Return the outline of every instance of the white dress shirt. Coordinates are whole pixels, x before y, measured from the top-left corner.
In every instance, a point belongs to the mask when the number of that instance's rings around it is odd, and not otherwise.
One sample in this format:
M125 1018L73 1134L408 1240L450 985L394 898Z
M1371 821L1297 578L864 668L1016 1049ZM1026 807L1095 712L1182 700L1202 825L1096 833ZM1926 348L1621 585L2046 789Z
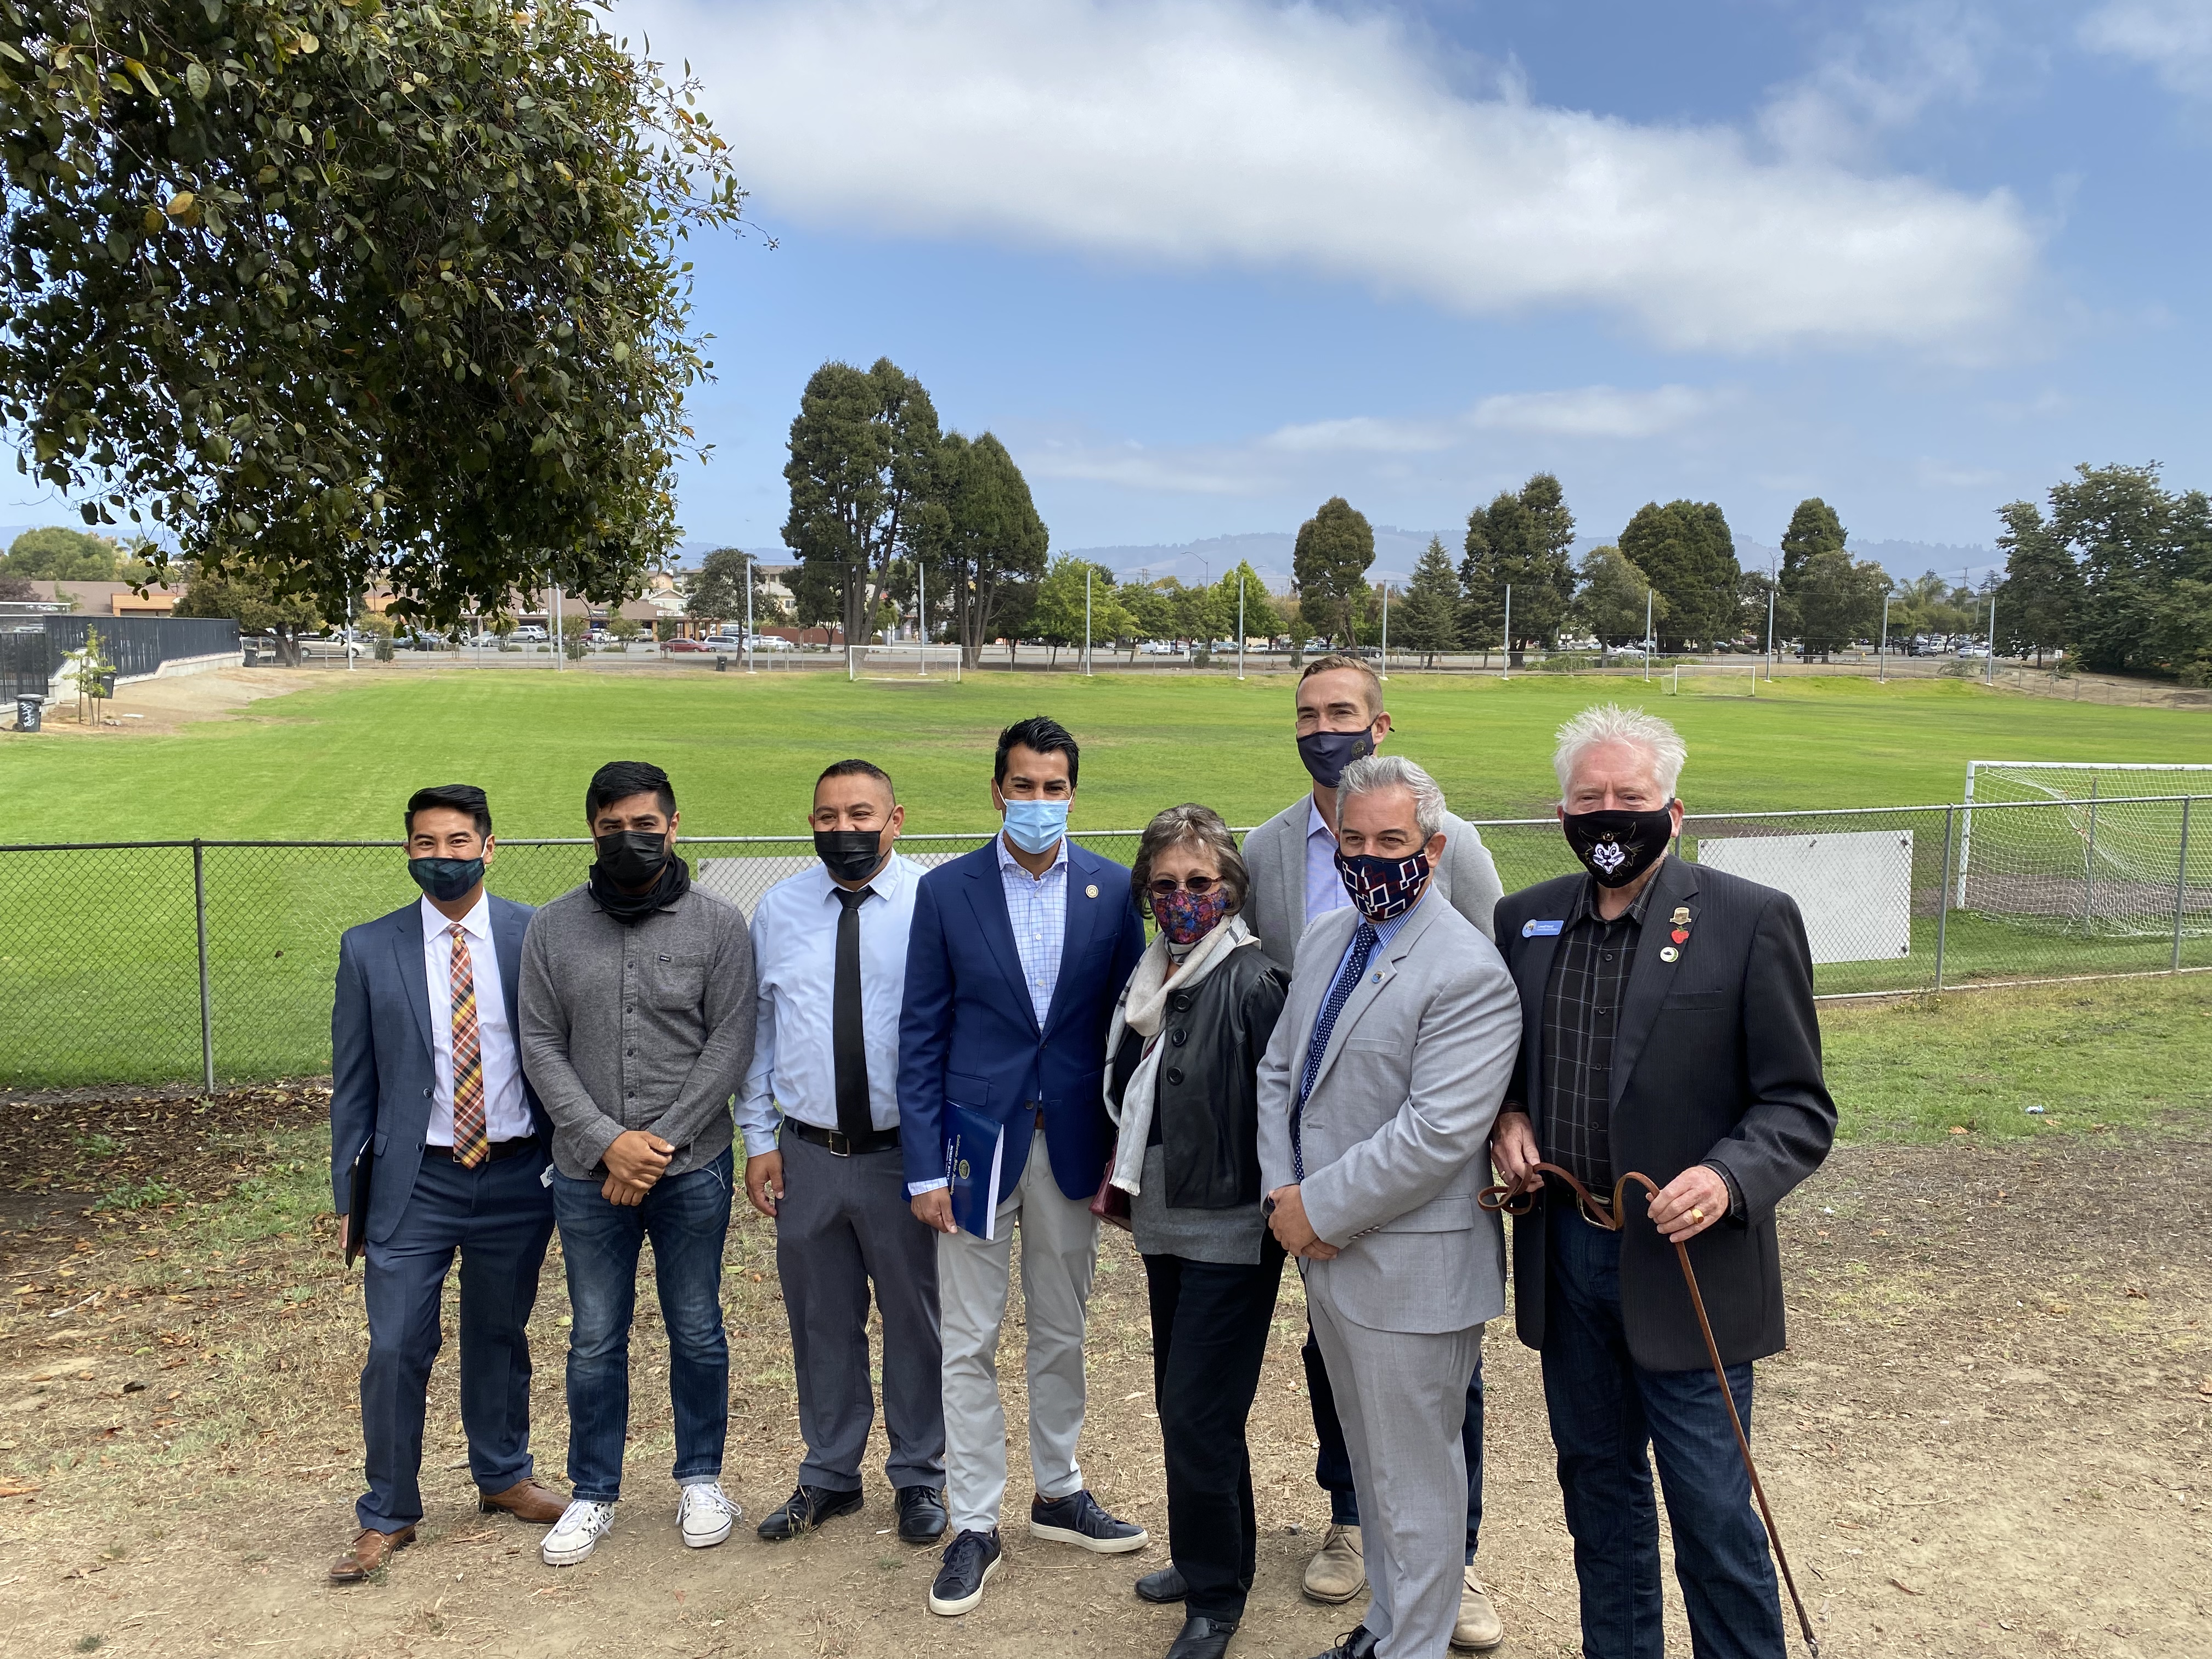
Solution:
M755 907L750 928L758 982L758 1016L752 1062L740 1093L736 1115L749 1157L775 1151L780 1114L824 1129L839 1127L833 1030L837 934L843 908L827 869L818 866L772 886ZM921 866L895 854L869 884L872 894L859 909L862 1013L872 1127L880 1132L897 1126L898 1036L909 936Z
M1334 860L1339 844L1316 801L1309 795L1310 824L1306 842L1304 923L1310 926L1316 918L1336 908L1346 907L1352 902Z
M1003 832L994 838L1006 905L1022 969L1039 1028L1044 1025L1054 994L1063 952L1067 900L1068 860L1067 838L1064 834L1056 848L1054 862L1041 877L1034 876L1017 861Z
M476 999L480 1059L483 1076L487 1139L495 1143L531 1136L536 1131L526 1100L515 1036L508 1020L491 923L489 895L480 894L477 903L459 924L465 933ZM420 901L436 1087L425 1142L448 1150L454 1145L452 964L453 923L425 898Z

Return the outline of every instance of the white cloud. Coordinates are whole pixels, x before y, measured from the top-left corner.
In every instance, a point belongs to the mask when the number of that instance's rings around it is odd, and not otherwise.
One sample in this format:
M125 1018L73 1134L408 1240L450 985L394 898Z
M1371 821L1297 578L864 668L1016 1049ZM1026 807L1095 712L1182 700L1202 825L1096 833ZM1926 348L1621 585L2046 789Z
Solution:
M1317 465L1382 481L1414 476L1408 458L1438 455L1469 458L1493 448L1498 435L1535 437L1555 449L1560 441L1637 441L1656 439L1682 429L1739 400L1737 392L1670 385L1645 392L1605 386L1492 395L1458 415L1434 419L1354 416L1286 425L1249 441L1170 448L1057 434L1016 446L1023 469L1033 476L1186 494L1260 495L1303 479Z
M1983 94L1991 60L2007 46L2005 33L1982 8L1950 0L1920 0L1917 4L1875 8L1856 32L1831 40L1821 64L1810 74L1780 89L1759 115L1760 130L1784 155L1808 161L1866 161L1875 155L1881 137L1909 128L1937 103L1974 103Z
M1869 175L1802 154L1763 161L1729 128L1646 125L1530 103L1508 83L1503 95L1465 96L1390 18L1232 0L625 0L620 25L647 27L660 56L690 58L770 218L808 219L902 234L989 237L1176 268L1296 269L1482 314L1567 306L1615 313L1667 347L1751 352L1806 345L1908 344L1967 351L2004 322L2037 263L2037 236L2009 193L1968 194L1907 175Z
M2212 94L2212 4L2204 0L2111 0L2083 21L2079 37L2087 49L2132 60L2152 68L2161 84L2176 92L2199 95Z

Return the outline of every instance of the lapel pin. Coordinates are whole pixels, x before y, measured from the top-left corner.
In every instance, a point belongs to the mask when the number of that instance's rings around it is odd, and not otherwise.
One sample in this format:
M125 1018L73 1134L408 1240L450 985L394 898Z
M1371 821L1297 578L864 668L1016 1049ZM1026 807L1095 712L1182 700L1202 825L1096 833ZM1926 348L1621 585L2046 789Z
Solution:
M1672 923L1677 927L1686 926L1691 920L1691 913L1687 906L1677 906L1671 917Z
M1095 899L1098 895L1098 887L1095 884L1085 886L1085 896Z
M1678 927L1671 932L1671 938L1676 945L1685 943L1690 935L1686 927Z
M1659 953L1660 959L1664 963L1671 963L1677 960L1680 951L1674 946L1670 945L1662 948Z

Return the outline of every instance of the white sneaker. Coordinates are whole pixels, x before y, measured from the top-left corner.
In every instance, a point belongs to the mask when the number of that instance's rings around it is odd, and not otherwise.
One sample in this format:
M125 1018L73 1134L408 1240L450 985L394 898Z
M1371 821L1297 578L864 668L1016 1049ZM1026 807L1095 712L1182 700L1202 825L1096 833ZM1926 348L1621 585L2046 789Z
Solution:
M571 1500L544 1540L541 1548L542 1558L548 1565L563 1566L579 1564L592 1553L598 1541L611 1529L614 1512L613 1503L576 1499Z
M685 1484L681 1490L678 1518L684 1545L696 1548L711 1547L725 1541L743 1514L742 1508L724 1494L716 1480L704 1480Z

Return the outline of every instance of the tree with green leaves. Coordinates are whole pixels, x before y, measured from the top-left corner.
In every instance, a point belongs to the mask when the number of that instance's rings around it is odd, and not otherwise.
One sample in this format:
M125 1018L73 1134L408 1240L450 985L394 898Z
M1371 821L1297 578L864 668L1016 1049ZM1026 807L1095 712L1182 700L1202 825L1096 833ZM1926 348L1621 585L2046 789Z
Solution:
M1817 553L1843 550L1849 536L1835 510L1818 496L1801 501L1780 540L1780 579L1784 592L1788 592L1807 561Z
M685 599L685 614L709 632L719 623L746 617L749 556L741 549L727 547L712 550L702 558L700 571Z
M301 662L300 638L319 632L326 624L319 602L301 593L282 592L274 582L259 580L246 570L208 571L195 568L186 573L186 584L173 612L177 616L235 619L241 634L268 634L276 641L279 662L295 667Z
M1655 630L1665 615L1664 607L1644 573L1616 546L1607 545L1591 550L1583 560L1580 585L1570 613L1575 624L1600 641L1601 649L1644 641L1648 613Z
M1145 640L1168 640L1176 635L1178 613L1174 596L1181 584L1172 575L1152 582L1133 582L1124 585L1117 591L1117 600L1127 626L1118 636L1127 642L1133 662L1137 644Z
M1500 492L1489 506L1470 512L1459 576L1468 602L1463 616L1471 642L1485 646L1499 639L1506 623L1504 591L1512 588L1510 648L1550 644L1558 636L1574 593L1575 576L1570 556L1575 526L1558 478L1548 472L1533 475L1518 492Z
M971 441L957 432L945 434L939 451L934 492L939 511L929 515L925 563L929 593L946 607L967 666L975 665L984 642L996 636L1011 592L1038 580L1046 570L1049 537L1023 474L1000 441L988 430Z
M2050 532L2077 557L2082 590L2075 624L2086 665L2106 672L2138 671L2159 663L2151 643L2167 581L2178 501L2161 487L2157 463L2142 465L2077 466L2075 477L2051 489Z
M789 433L790 458L783 471L790 489L790 508L781 538L800 556L817 609L823 592L835 589L848 642L866 638L871 618L885 600L895 561L924 555L945 536L939 483L941 439L934 405L920 382L883 357L866 371L836 361L824 364L809 378Z
M1880 565L1854 560L1843 546L1824 547L1804 556L1795 576L1792 602L1796 616L1799 638L1806 653L1830 653L1862 638L1871 639L1880 626L1882 602L1892 584Z
M1662 507L1652 501L1638 510L1622 532L1618 544L1622 553L1645 574L1667 605L1662 645L1671 651L1690 643L1713 644L1734 638L1738 623L1740 570L1726 519L1718 505L1678 500Z
M58 526L22 531L11 543L5 556L0 557L0 573L33 580L105 581L117 580L125 562L114 539Z
M1120 604L1112 573L1103 566L1064 556L1052 561L1038 585L1036 608L1030 624L1030 633L1054 648L1048 666L1056 666L1057 649L1065 647L1080 648L1086 637L1086 598L1088 605L1088 635L1095 653L1099 647L1128 634L1131 620Z
M1998 591L1998 649L2015 657L2033 652L2040 668L2048 652L2064 649L2075 641L2081 594L2081 574L2075 560L2033 501L2014 501L1998 510L2002 527L1996 542L2006 556L2006 576Z
M472 0L404 7L327 0L12 0L0 13L8 193L0 212L0 409L40 482L82 499L88 524L156 520L180 549L150 554L157 575L178 562L333 613L364 586L388 586L398 617L443 626L549 585L611 605L632 592L674 543L673 461L697 451L682 404L710 368L690 325L689 271L677 245L696 229L735 226L742 205L727 148L693 106L693 83L672 84L605 30L586 0Z
M1329 498L1299 529L1294 547L1293 566L1306 627L1316 633L1346 645L1354 642L1356 623L1369 592L1366 574L1375 557L1374 535L1369 520L1340 496Z
M1440 538L1433 536L1417 562L1408 589L1393 617L1395 641L1406 651L1421 655L1425 667L1433 667L1437 653L1455 649L1460 643L1462 587L1459 576Z
M1243 627L1243 637L1273 639L1280 630L1280 623L1273 598L1261 577L1246 562L1241 562L1213 585L1215 613L1220 617L1222 637L1236 639L1239 613L1240 579L1242 583Z

